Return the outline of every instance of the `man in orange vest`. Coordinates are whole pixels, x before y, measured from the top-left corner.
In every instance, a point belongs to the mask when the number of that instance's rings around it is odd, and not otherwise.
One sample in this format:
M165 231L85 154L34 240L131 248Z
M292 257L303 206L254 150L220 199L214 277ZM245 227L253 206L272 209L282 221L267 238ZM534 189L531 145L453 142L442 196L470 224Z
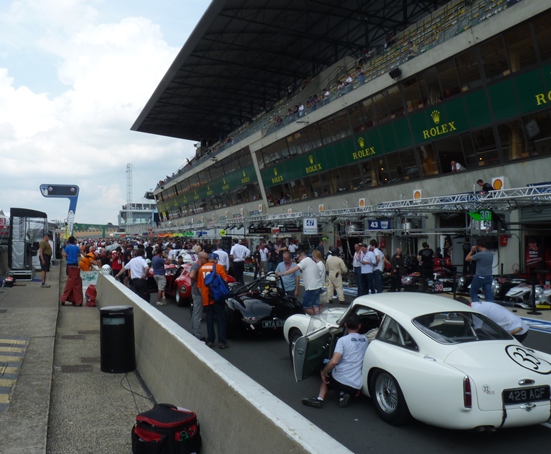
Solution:
M217 263L219 258L218 254L212 252L209 256L206 252L200 252L198 257L209 260L199 269L197 280L197 287L201 290L203 305L205 309L207 328L207 345L212 348L216 339L214 324L216 319L218 336L219 348L224 349L229 347L226 336L227 331L225 307L225 301L214 301L211 296L209 287L205 283L205 278L215 267L216 273L220 275L223 280L227 282L227 276L225 267Z

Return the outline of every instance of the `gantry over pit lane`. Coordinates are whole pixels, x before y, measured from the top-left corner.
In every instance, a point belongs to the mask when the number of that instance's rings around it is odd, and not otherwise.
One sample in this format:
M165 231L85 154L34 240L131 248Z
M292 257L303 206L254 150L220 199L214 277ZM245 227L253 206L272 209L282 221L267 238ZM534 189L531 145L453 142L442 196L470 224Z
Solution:
M495 190L487 194L473 192L413 199L408 199L384 202L376 205L370 205L312 212L295 212L289 211L285 213L264 215L259 215L227 220L223 225L233 225L254 222L300 219L306 217L314 217L322 219L329 219L334 218L352 220L363 219L370 215L389 216L443 212L463 212L485 210L508 212L521 207L542 206L551 206L551 183L546 183L517 188Z

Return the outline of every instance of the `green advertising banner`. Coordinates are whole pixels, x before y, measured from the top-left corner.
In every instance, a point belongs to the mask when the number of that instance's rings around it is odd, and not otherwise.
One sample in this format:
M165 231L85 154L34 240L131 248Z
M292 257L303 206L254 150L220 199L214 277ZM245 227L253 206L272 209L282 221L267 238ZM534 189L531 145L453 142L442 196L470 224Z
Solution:
M492 121L490 110L486 93L486 90L480 90L475 92L469 93L464 96L465 103L468 113L470 125L472 129L487 125Z
M413 146L413 139L410 131L409 124L407 118L402 118L392 123L396 138L397 149L400 149ZM384 150L388 152L390 150Z
M521 114L525 114L543 108L548 108L551 102L551 98L549 90L551 90L551 78L549 74L551 70L551 66L546 67L543 72L544 77L543 79L541 70L533 71L520 75L513 79ZM545 78L549 79L549 83L546 83L547 89L544 85L544 79Z
M513 81L509 79L491 86L488 89L491 104L495 120L499 122L518 115L518 107L514 96L512 96L514 90ZM505 92L509 94L508 96L504 96Z

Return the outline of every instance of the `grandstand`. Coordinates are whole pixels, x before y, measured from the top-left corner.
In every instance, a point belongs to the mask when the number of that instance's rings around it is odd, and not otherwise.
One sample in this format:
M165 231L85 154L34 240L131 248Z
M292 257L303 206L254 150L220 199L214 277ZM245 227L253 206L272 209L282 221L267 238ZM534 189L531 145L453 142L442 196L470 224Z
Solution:
M220 228L242 236L256 225L295 223L303 217L316 217L329 244L350 244L368 236L383 238L389 247L405 246L414 251L420 238L428 238L434 246L443 244L445 236L487 235L496 240L498 233L537 237L543 251L551 250L551 235L543 226L551 220L551 203L547 195L551 160L551 32L548 27L551 9L544 0L492 0L403 2L396 0L375 0L370 2L250 1L214 0L131 129L197 141L197 156L157 186L154 192L163 230L207 231L216 237ZM471 222L469 211L491 209L502 222L482 227ZM506 268L522 262L525 243L500 250ZM499 196L476 195L478 178L494 184ZM389 230L369 230L369 226L379 219L389 220ZM452 161L466 169L451 173ZM539 192L524 189L537 184Z

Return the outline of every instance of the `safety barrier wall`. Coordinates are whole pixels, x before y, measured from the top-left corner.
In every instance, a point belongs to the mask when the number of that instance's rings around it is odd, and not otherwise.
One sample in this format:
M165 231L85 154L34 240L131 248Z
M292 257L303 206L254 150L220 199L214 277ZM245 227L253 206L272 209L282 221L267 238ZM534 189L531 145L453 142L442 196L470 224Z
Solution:
M261 453L265 454L338 452L345 454L350 451L288 406L162 313L109 276L100 275L97 287L97 301L100 306L128 305L134 307L134 322L136 349L136 362L138 371L157 402L166 402L192 409L198 413L203 437L203 454Z

